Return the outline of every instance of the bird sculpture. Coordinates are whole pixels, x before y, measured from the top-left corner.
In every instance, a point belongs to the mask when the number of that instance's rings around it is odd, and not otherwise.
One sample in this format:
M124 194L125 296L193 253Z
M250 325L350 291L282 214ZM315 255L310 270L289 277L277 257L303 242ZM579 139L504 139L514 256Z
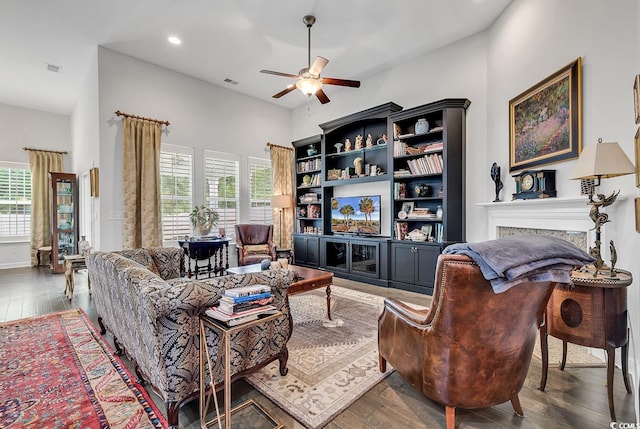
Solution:
M604 194L597 194L597 198L595 201L592 197L588 204L592 206L589 215L591 219L595 225L593 229L600 232L600 227L605 223L609 222L608 214L599 212L601 207L606 207L612 204L616 199L620 191L618 191L605 198Z

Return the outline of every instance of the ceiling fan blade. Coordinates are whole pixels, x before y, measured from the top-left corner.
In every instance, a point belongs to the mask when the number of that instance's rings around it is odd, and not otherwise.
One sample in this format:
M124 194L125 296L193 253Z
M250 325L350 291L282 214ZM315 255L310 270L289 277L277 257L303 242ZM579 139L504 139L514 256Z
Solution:
M325 77L323 77L322 80L323 84L327 84L334 85L352 87L359 88L360 86L360 81L341 79Z
M329 61L329 60L323 57L319 56L317 56L309 69L309 73L318 76L324 68Z
M298 78L299 76L297 75L286 73L268 70L262 70L259 72L269 74L286 77L293 78Z
M286 88L278 93L272 96L274 98L279 98L295 90L296 88L296 86L292 84L293 85L290 85Z
M330 100L321 88L315 94L321 103L321 104L325 104L329 102Z

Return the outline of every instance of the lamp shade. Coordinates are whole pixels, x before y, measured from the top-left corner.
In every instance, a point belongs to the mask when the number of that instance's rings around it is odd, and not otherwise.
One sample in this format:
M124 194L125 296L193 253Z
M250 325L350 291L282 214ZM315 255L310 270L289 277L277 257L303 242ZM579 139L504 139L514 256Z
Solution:
M291 196L289 195L273 195L271 198L271 207L280 209L283 208L287 208L291 207Z
M617 142L602 142L599 140L597 144L584 148L572 172L571 179L588 179L609 178L634 173L636 168L620 147Z

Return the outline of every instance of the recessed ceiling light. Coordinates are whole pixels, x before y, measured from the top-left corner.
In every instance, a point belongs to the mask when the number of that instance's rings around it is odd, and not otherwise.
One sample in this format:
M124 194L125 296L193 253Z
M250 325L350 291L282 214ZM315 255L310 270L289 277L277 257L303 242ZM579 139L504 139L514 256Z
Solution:
M182 43L180 39L178 37L174 36L170 36L169 38L168 36L168 41L172 44L176 45L180 45Z

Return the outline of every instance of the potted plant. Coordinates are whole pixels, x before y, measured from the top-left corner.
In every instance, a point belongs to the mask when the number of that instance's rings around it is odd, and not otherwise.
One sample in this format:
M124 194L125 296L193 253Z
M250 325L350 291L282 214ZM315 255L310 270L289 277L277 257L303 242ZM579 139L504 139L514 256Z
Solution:
M194 235L205 236L209 234L211 230L219 222L219 215L217 211L203 205L195 206L189 216L194 230Z

